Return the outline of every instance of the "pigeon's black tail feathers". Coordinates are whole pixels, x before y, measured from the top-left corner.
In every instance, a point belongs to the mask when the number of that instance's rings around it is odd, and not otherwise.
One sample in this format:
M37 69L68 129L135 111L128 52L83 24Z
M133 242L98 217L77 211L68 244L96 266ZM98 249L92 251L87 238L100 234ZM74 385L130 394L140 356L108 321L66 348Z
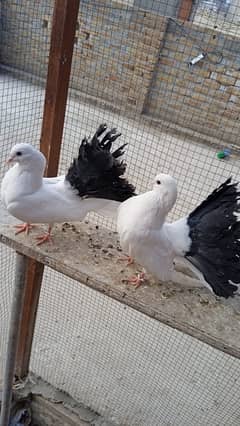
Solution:
M191 246L189 250L185 255L188 260L201 271L206 281L216 295L227 298L234 295L237 290L240 283L240 202L240 194L237 183L232 183L232 179L229 178L208 196L188 217L187 222L190 229L189 235L191 240Z
M124 175L126 169L126 165L120 158L124 153L124 147L128 144L124 144L112 151L112 143L119 138L121 134L114 128L108 131L106 124L101 124L91 139L84 138L80 145L78 158L74 160L67 173L66 179L71 185L73 189L77 190L80 197L89 197L102 198L122 202L134 195L135 195L135 187L128 182Z

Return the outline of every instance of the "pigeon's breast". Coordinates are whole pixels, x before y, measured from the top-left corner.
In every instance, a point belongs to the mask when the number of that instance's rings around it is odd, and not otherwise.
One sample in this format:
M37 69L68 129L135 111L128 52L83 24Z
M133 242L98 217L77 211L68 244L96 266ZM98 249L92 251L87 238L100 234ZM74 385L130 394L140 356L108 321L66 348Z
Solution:
M10 204L14 203L18 203L22 198L36 192L41 188L42 184L42 178L38 171L34 174L28 170L23 169L17 164L7 171L3 179L1 187L1 195L2 201L8 210Z
M136 256L136 250L148 240L151 229L146 223L147 218L141 208L142 206L136 205L136 201L137 197L134 197L121 204L118 210L117 229L120 239L120 243L123 250L127 252L132 256Z
M16 178L16 170L17 166L15 164L15 166L9 169L5 175L2 181L1 186L1 200L3 204L7 209L9 202L12 198L16 196L16 186L15 182Z

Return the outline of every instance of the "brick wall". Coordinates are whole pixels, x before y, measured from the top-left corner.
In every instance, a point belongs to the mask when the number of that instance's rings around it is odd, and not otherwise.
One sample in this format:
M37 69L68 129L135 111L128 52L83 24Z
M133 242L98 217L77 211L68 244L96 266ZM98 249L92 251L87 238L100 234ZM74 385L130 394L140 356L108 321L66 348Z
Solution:
M116 3L112 4L100 0L92 5L82 2L79 17L79 28L76 33L71 85L89 94L111 102L115 104L133 108L137 111L141 112L148 92L160 47L165 32L166 22L165 18L157 15L153 16L142 11L135 13L131 7L126 7Z
M141 113L148 90L158 53L165 30L166 23L165 18L140 11L136 13L131 6L127 7L123 4L98 0L92 4L82 1L80 7L78 23L76 33L71 82L71 87L118 105L125 105ZM34 4L28 0L3 0L2 5L2 25L0 47L1 63L15 67L42 76L46 76L51 28L51 20L53 5L53 1L43 0Z
M53 0L32 1L30 0L0 0L1 4L0 35L0 62L5 65L20 69L36 75L40 77L46 77L50 41L50 32L46 25L46 21L51 19L53 8Z
M82 0L76 32L71 81L71 87L94 97L102 99L122 108L125 112L129 109L138 114L144 114L206 135L237 144L239 129L240 101L240 42L238 38L198 26L192 23L185 23L183 30L171 19L118 3L110 3L105 0L98 0L92 4ZM1 0L1 20L0 47L1 63L44 77L47 70L53 0L43 0L38 2L10 0ZM212 53L190 70L187 64L189 60L200 53L202 49L209 52L223 52L223 60L219 63L220 55Z
M146 104L145 113L175 123L212 137L218 138L227 142L238 143L239 134L240 104L240 39L223 34L185 22L184 29L186 33L174 22L170 20L166 31L164 45L157 63L154 77ZM202 49L209 52L209 56L189 70L188 61L201 53ZM221 58L220 51L224 57Z

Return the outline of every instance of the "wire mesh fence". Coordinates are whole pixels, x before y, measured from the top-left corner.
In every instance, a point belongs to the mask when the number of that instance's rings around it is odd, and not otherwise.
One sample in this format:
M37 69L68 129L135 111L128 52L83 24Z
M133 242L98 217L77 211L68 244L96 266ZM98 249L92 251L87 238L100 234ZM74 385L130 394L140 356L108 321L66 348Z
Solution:
M138 192L150 189L153 178L159 172L171 173L177 179L179 190L178 202L170 216L171 220L184 215L230 174L237 180L240 176L239 158L240 68L240 8L236 1L197 1L189 9L189 2L155 0L151 1L112 2L81 0L76 30L73 59L59 171L65 173L83 137L93 133L100 123L105 122L122 132L120 143L127 142L126 155L128 177L137 187ZM31 369L46 380L100 413L115 424L138 425L238 425L240 421L239 396L239 361L138 313L46 268L34 340ZM4 161L12 145L17 142L28 142L38 147L43 113L44 93L52 24L53 1L47 0L41 2L1 0L0 5L0 140L2 149L1 178L5 171ZM13 253L4 247L1 251L1 322L0 355L4 357L11 290L14 272ZM100 225L114 226L107 220L94 216ZM2 211L1 222L8 220Z
M31 370L38 373L42 378L68 393L76 399L99 413L115 425L146 425L150 426L163 425L237 425L239 421L239 381L240 365L239 360L218 351L201 342L147 317L80 284L46 268L34 341L31 363Z

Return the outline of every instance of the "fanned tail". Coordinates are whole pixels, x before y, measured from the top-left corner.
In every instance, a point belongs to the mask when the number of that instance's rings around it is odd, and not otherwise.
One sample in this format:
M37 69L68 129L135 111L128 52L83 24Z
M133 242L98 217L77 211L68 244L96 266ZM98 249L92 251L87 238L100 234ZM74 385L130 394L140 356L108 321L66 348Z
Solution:
M237 183L231 183L231 178L229 178L208 196L187 218L187 223L190 229L189 235L191 240L191 245L189 250L185 256L189 261L201 271L206 281L211 287L215 294L227 298L234 295L240 283L240 203L240 194Z
M112 152L111 151L113 142L117 140L122 135L114 128L107 131L107 124L101 124L92 138L84 138L80 145L78 158L74 160L67 173L66 179L71 185L73 189L77 190L80 197L89 197L102 198L122 202L135 195L135 187L123 176L126 170L126 163L118 159L124 154L124 148L127 144L122 145Z

